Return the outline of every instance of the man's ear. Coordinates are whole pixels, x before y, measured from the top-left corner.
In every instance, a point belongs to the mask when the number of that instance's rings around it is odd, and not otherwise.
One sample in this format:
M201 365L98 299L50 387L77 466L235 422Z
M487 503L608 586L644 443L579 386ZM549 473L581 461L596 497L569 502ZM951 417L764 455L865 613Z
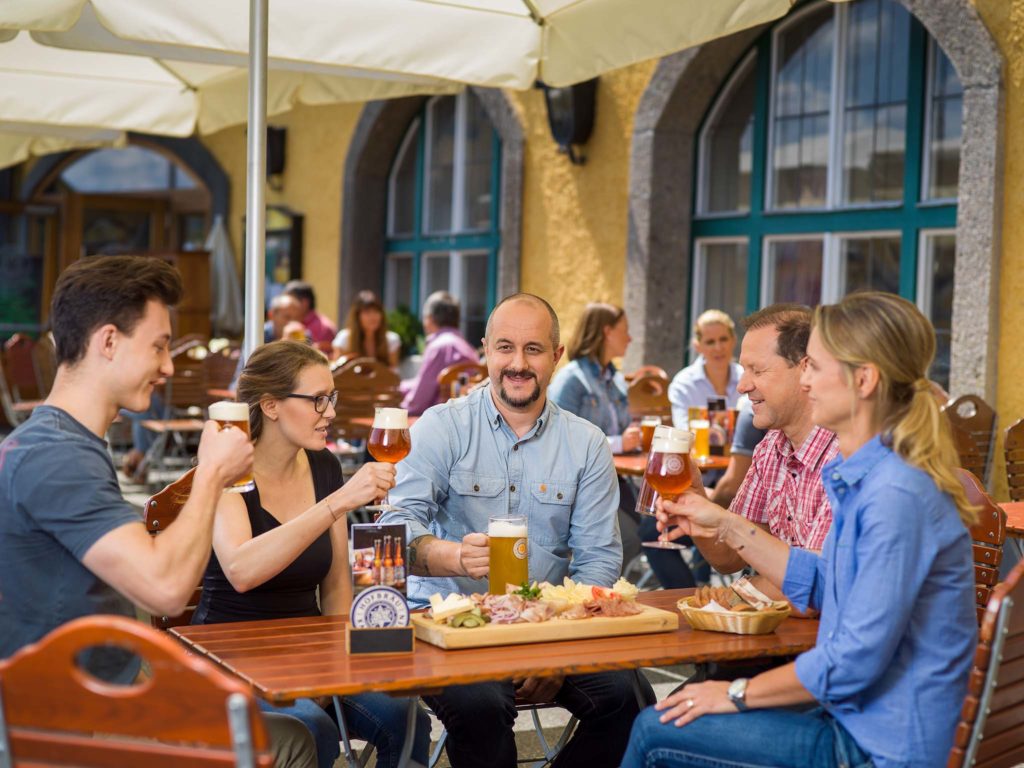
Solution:
M88 348L95 347L105 359L112 360L116 352L118 344L122 336L116 326L112 323L107 323L96 329L90 337Z
M564 345L560 345L555 351L554 356L554 362L556 366L560 361L564 353L565 349Z

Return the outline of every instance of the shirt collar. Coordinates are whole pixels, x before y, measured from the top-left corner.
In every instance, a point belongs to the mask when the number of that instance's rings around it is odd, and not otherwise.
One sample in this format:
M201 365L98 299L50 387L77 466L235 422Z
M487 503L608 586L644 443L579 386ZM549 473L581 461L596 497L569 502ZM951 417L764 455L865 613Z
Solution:
M444 333L458 333L458 329L448 326L443 327L439 328L434 332L428 335L425 339L426 343L432 341L439 336Z
M835 487L841 484L849 487L858 483L872 471L874 467L892 453L892 449L883 440L881 435L876 435L848 458L844 458L840 455L826 465L823 470L824 479Z
M479 387L482 394L486 416L492 431L497 431L506 423L494 402L493 387L490 383L485 387ZM525 440L540 433L553 415L555 407L550 397L547 397L545 392L545 406L531 430L521 439Z

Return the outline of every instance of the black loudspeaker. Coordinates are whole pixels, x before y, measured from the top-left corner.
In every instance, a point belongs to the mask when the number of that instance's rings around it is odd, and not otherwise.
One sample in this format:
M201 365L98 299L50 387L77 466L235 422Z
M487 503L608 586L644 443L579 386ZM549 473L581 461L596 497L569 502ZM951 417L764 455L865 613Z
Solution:
M283 175L285 168L286 150L286 128L268 126L267 130L266 155L267 153L266 172L268 177Z

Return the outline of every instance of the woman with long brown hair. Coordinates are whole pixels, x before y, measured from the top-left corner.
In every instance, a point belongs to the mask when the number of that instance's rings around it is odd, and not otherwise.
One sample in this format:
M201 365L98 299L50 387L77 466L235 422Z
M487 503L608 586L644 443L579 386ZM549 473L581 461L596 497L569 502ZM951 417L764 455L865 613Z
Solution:
M396 332L388 330L386 316L383 306L374 292L367 290L363 290L358 293L351 303L344 328L335 336L332 345L336 357L344 355L376 358L380 362L392 368L397 368L401 349L401 339Z
M338 461L326 447L328 431L334 418L337 395L326 356L304 343L283 340L261 346L249 357L238 382L238 399L249 406L250 430L254 443L254 490L241 494L225 493L217 507L213 536L213 552L204 579L200 602L192 619L195 624L325 615L345 615L350 607L352 590L348 550L347 513L384 495L394 484L394 465L368 462L345 484ZM407 707L401 700L374 693L342 698L342 709L348 725L357 736L378 746L377 765L396 766L404 738ZM332 766L340 751L338 727L319 702L301 698L293 706L274 709L302 720L315 736L320 768ZM425 764L429 745L429 720L422 711L416 729L413 758Z
M794 662L748 679L688 685L636 719L624 766L812 766L926 767L946 764L965 692L977 634L970 526L976 515L954 473L957 461L949 426L939 409L926 376L936 348L933 326L911 302L890 293L860 293L816 309L801 384L808 392L815 423L837 434L841 454L821 470L833 512L833 525L820 555L790 546L692 492L675 502L661 502L660 524L679 524L680 532L724 542L783 591L794 606L821 610L817 645ZM819 702L817 709L794 710Z

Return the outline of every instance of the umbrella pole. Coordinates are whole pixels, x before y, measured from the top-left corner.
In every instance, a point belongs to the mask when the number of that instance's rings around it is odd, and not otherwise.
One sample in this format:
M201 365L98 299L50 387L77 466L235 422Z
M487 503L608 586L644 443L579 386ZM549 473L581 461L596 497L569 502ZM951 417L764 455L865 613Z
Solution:
M242 356L245 360L263 340L265 260L265 225L266 131L268 13L268 0L250 0L247 166L245 281L246 297L244 335Z

